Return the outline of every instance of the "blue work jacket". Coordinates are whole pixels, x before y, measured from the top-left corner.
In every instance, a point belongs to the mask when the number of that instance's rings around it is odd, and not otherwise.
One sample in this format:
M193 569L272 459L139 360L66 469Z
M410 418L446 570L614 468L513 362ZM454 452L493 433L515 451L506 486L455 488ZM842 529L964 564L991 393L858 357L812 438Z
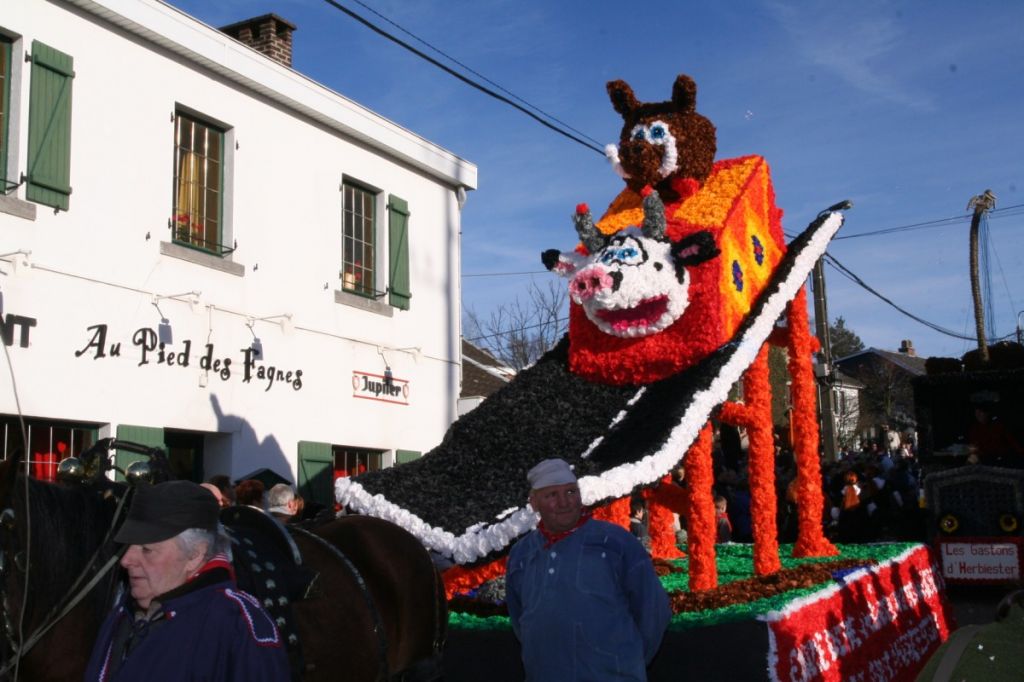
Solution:
M512 626L521 643L523 660L528 682L596 682L608 680L646 680L646 666L657 652L671 615L668 597L655 574L650 557L639 541L623 528L605 521L589 520L571 534L545 549L545 537L537 529L520 540L511 550L507 565L507 604Z
M162 682L287 682L291 680L288 658L279 631L271 619L252 596L238 590L225 572L208 573L165 596L158 611L145 621L134 620L130 596L126 594L105 621L95 644L84 678L86 682L136 681Z

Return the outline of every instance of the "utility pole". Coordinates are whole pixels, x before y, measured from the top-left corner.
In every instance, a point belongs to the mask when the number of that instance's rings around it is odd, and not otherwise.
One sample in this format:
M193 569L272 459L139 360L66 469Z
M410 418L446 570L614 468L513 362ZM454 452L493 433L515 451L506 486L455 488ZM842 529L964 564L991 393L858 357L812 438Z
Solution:
M982 363L988 363L989 357L987 342L984 327L984 311L980 284L978 260L978 248L980 221L983 214L995 207L996 197L990 189L986 189L982 194L972 197L969 202L967 208L973 208L973 212L970 230L969 253L970 274L979 352Z
M833 391L834 370L831 351L823 259L819 259L812 270L812 282L814 298L815 324L816 335L820 343L819 362L815 373L818 379L819 392L819 405L823 458L825 462L835 462L836 458L835 409Z

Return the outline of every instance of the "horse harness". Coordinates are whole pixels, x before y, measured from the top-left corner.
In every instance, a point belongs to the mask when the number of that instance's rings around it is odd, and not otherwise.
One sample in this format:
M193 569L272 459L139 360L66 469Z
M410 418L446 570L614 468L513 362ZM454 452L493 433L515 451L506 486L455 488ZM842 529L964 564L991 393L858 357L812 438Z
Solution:
M11 657L0 669L0 680L12 670L42 638L90 593L103 578L113 576L111 571L124 553L124 548L114 551L104 564L100 565L105 549L111 545L113 534L122 521L122 516L127 508L126 502L130 495L130 489L119 497L108 532L80 573L62 597L54 605L31 635L19 642L19 633L13 622L13 616L6 587L8 576L8 554L11 554L11 562L25 582L24 593L27 594L27 582L30 563L27 549L14 546L0 546L0 617L3 629L5 650ZM13 507L7 507L0 514L0 529L6 537L16 540L16 514Z
M371 615L377 641L378 681L388 680L387 636L380 613L359 570L341 550L314 533L297 526L285 526L261 510L240 506L223 509L221 520L232 541L234 565L239 588L254 595L275 621L284 638L294 678L299 681L307 668L311 669L315 662L306 665L294 623L293 602L319 596L317 580L319 576L304 565L292 535L300 535L319 545L352 575ZM13 543L0 546L0 612L4 634L4 645L11 658L0 669L0 680L59 622L92 591L104 577L112 577L125 548L114 551L104 563L103 559L113 543L111 539L123 520L131 488L119 497L108 532L80 574L31 635L20 642L8 598L6 584L11 563L19 574L26 576L29 568L26 550ZM0 511L0 532L16 540L16 515L12 506Z
M301 536L319 545L353 577L372 617L374 633L377 641L378 681L388 680L387 637L382 618L366 583L358 569L342 551L321 537L300 526L282 523L260 509L237 505L221 511L221 520L232 539L234 567L239 588L255 596L275 621L285 640L294 679L301 680L303 673L315 669L316 661L304 661L302 646L295 628L293 607L294 602L321 596L318 580L319 576L304 565L298 548L292 536Z

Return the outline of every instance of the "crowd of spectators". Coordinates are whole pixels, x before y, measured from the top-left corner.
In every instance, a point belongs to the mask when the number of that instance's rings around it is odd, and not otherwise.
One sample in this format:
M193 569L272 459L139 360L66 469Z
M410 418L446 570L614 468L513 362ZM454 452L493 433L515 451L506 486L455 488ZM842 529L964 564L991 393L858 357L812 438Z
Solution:
M922 477L913 436L884 428L879 439L866 441L859 449L847 448L838 453L837 462L822 465L823 489L825 501L822 517L827 538L839 543L859 543L896 540L921 541L925 538L926 513L922 506ZM741 436L723 429L713 452L715 476L714 495L715 499L717 542L753 542L746 455ZM785 447L783 438L776 437L776 456L777 529L780 542L791 543L796 540L798 527L797 502L794 494L796 467L793 453ZM643 497L634 495L631 505L631 530L643 541L647 540L646 511ZM678 534L680 546L686 542L686 520L683 516ZM685 485L685 474L681 471L674 477L679 485Z

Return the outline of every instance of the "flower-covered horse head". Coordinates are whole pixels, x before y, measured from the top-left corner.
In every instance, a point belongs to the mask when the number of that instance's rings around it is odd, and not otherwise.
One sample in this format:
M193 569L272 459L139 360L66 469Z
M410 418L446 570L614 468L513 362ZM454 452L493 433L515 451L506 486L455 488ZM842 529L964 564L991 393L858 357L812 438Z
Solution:
M680 74L674 81L671 100L663 102L639 102L629 85L621 80L610 81L606 87L613 106L623 119L619 145L608 145L605 151L614 168L632 191L638 192L647 185L654 186L665 201L672 202L690 195L700 187L712 173L716 148L716 132L713 123L696 111L696 84L688 75Z
M574 220L577 232L587 253L563 252L553 249L543 252L542 259L548 269L570 279L569 289L572 300L583 308L589 320L604 333L619 337L642 337L662 331L682 316L689 302L688 290L690 279L687 268L704 262L718 255L719 251L710 232L702 230L676 242L669 241L665 233L664 207L657 193L646 188L643 204L643 222L641 226L631 226L613 235L605 235L598 231L585 204L578 205Z

